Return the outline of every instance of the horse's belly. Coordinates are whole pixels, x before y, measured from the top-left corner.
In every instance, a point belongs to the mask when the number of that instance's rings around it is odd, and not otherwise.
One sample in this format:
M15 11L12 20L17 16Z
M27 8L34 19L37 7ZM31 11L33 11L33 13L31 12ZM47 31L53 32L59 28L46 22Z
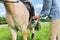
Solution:
M9 24L9 26L17 30L18 29L18 30L22 30L20 29L21 28L23 27L23 25L26 25L27 26L28 25L28 20L29 18L28 18L28 15L25 15L23 16L23 15L18 15L18 16L14 17L14 20L13 19L12 16L9 13L6 14L6 19L8 24ZM15 20L17 22L17 25L16 28L15 28L16 23L14 21ZM17 29L16 29L17 28Z
M24 25L25 24L25 25L28 25L28 21L29 21L29 13L26 7L25 7L25 5L22 3L20 2L19 3L6 3L5 5L6 5L6 8L9 13L9 14L12 14L10 15L11 17L9 17L7 18L7 22L8 22L8 24L11 24L11 25L14 24L13 19L14 18L14 19L19 25ZM8 19L8 18L10 18ZM13 23L11 24L11 23ZM7 13L8 14L8 13ZM13 16L13 17L12 17Z
M14 16L16 22L22 25L25 23L27 23L29 20L29 15L25 13L26 14L17 14L17 16Z
M18 14L23 14L27 13L25 14L29 13L27 9L24 4L20 1L19 3L5 3L6 10L11 14L13 15Z

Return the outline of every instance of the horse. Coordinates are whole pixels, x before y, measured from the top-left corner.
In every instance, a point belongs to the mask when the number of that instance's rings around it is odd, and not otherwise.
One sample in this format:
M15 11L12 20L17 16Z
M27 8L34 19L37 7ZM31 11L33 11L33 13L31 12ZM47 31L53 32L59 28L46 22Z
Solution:
M27 28L29 24L29 21L31 22L30 23L34 23L32 20L32 22L28 19L30 19L34 20L35 19L31 18L33 16L29 16L29 12L25 5L24 4L25 2L20 1L22 0L8 0L4 1L6 0L0 0L3 2L6 9L6 20L9 26L10 31L12 35L12 40L17 40L17 36L16 32L19 31L21 31L23 35L23 40L27 40ZM34 40L34 32L33 33L32 31L34 31L34 28L33 26L31 29L32 35L32 40ZM28 3L29 3L29 2L28 1ZM30 11L30 13L31 13L31 12ZM33 24L33 25L34 25L35 24Z

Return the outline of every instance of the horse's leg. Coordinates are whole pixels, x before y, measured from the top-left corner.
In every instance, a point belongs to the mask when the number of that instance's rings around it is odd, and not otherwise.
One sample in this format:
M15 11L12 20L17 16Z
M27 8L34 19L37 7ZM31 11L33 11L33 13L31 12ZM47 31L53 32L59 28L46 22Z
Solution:
M23 36L23 40L27 40L27 25L25 24L23 24L22 28L21 26Z
M31 36L32 40L34 40L34 27L32 27L31 30Z
M30 25L30 29L31 35L32 40L34 40L34 34L35 24L35 20L33 18L30 20L30 24L28 25Z
M8 13L6 13L6 20L9 26L10 26L9 28L12 35L12 40L16 40L17 38L16 31L13 29L11 27L14 27L14 23L12 18L10 14Z
M34 40L34 28L35 30L34 26L35 28L35 23L32 23L31 21L31 27L30 25L31 29L30 27L31 36L32 40Z
M17 40L17 37L16 30L15 30L10 27L9 28L12 35L12 40Z

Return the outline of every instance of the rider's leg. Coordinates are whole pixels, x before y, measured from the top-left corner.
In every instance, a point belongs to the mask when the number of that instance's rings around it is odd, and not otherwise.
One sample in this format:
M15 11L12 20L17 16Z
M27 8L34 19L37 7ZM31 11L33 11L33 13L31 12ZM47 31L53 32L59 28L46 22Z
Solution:
M58 6L57 3L58 0L52 0L52 6L50 11L50 15L49 15L51 19L51 23L50 32L50 40L58 40L56 38L58 34L60 27L60 11Z
M56 40L56 38L60 28L60 19L55 19L55 20L51 22L50 33L50 40Z

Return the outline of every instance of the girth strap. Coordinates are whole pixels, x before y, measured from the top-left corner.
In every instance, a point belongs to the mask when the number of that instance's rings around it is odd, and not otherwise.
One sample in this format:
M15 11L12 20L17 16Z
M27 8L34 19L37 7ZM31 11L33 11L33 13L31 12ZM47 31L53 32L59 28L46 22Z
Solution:
M15 1L9 1L1 0L1 2L6 3L17 3L21 0Z

